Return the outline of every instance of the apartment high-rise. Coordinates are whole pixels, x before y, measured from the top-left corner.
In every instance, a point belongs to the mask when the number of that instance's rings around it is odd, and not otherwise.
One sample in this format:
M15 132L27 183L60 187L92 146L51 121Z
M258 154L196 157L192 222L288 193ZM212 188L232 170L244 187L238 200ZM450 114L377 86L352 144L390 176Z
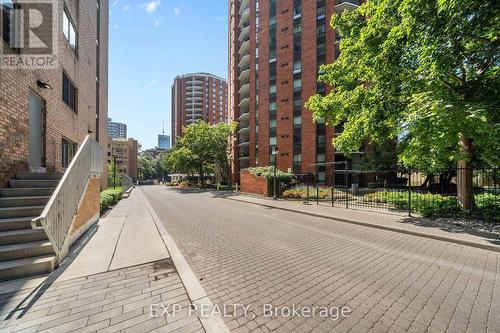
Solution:
M329 27L329 20L334 12L357 7L359 2L355 0L280 0L229 0L229 118L238 121L239 125L233 147L233 170L237 181L240 169L257 166L265 166L274 164L273 148L278 147L277 166L280 170L302 173L311 172L316 173L318 182L329 181L325 163L346 159L340 152L335 152L330 143L334 135L334 129L319 121L314 124L311 112L303 107L309 97L317 93L326 94L328 87L317 82L317 78L320 73L320 65L333 62L339 54L338 43L334 30ZM343 130L340 125L337 131Z
M227 81L224 79L209 73L192 73L176 77L172 86L172 103L171 107L172 115L171 131L172 139L172 144L174 144L177 138L182 137L182 128L199 120L203 120L211 124L215 124L221 122L226 122L228 118L228 113L227 96L228 92L227 87Z
M123 123L115 122L113 122L111 118L108 118L108 136L112 138L122 138L126 139L127 137L127 125Z

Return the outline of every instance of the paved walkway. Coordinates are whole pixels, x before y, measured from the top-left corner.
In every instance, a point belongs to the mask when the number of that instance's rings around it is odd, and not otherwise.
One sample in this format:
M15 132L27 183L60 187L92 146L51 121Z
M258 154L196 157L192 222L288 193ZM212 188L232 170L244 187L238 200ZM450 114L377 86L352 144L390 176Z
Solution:
M214 303L220 306L238 304L248 305L248 311L236 311L224 318L232 332L351 332L355 333L372 332L500 332L500 265L500 254L496 252L407 234L358 225L240 202L219 197L214 193L185 193L157 186L143 187L144 193ZM347 316L299 314L285 311L293 306L305 308L324 307L333 310L346 307L351 311ZM279 312L266 312L266 305Z
M130 197L119 202L114 209L72 247L70 256L51 275L22 279L0 283L0 332L150 332L205 332L199 317L188 310L191 302L187 292L147 206L144 196L140 190L132 190ZM163 306L174 304L180 306L178 311L163 312Z

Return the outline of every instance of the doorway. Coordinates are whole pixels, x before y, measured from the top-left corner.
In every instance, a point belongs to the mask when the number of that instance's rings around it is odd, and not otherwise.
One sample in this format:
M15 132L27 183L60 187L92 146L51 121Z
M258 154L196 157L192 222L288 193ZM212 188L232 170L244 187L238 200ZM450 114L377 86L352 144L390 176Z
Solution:
M29 97L29 164L30 170L40 170L41 168L45 168L45 117L45 101L30 90Z

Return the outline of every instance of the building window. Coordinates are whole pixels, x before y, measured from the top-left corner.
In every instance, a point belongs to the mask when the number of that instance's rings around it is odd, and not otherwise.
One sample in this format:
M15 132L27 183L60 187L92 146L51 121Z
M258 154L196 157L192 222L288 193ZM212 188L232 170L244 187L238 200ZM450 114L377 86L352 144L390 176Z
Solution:
M276 85L274 84L270 86L269 89L269 93L276 93Z
M293 161L294 171L299 171L301 167L301 154L294 154L293 157Z
M294 126L298 126L302 124L302 121L301 116L294 116L293 120L293 124Z
M295 79L293 82L293 87L294 91L300 91L302 87L302 83L301 79Z
M63 31L64 35L72 48L76 51L77 43L77 38L75 26L72 21L69 14L68 14L67 10L64 10L63 15Z
M16 25L14 19L15 19L14 12L14 3L10 0L8 1L3 1L0 5L2 27L1 25L2 33L2 37L5 42L9 47L13 48L17 44L15 39L16 33Z
M293 66L293 73L296 74L301 73L302 65L301 60L295 60Z
M77 89L68 77L65 72L63 72L62 93L62 97L63 101L74 111L77 112Z
M64 138L63 137L61 148L62 148L61 155L61 166L64 168L68 168L71 162L77 151L77 144L71 141Z

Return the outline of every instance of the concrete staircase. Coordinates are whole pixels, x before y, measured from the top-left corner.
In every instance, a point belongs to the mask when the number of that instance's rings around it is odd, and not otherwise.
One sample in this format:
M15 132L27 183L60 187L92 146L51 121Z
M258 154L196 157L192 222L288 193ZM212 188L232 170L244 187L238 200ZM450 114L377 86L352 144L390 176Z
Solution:
M9 181L9 188L0 188L0 280L12 279L25 276L40 274L52 271L54 267L55 258L53 249L43 229L32 230L31 220L40 215L55 189L62 175L58 174L43 174L18 172L14 178Z

